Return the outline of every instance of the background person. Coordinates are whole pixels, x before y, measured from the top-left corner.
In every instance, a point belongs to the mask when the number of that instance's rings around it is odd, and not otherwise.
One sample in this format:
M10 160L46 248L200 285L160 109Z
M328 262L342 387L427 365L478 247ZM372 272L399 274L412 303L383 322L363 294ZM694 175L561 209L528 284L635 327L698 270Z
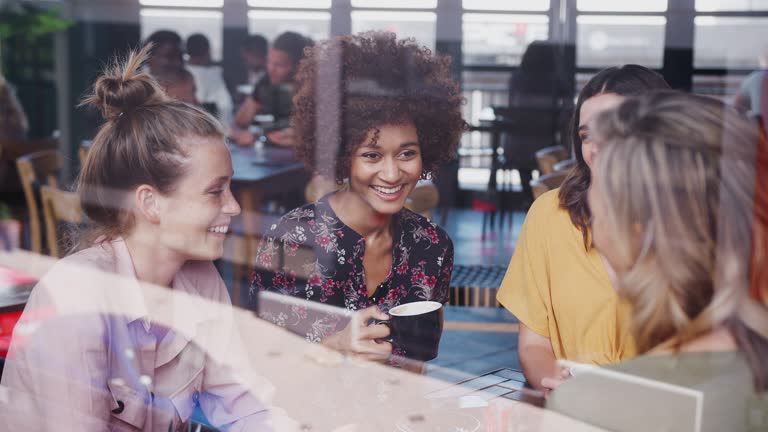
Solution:
M292 100L295 88L294 78L298 69L298 65L304 54L304 49L312 45L312 40L294 32L286 32L278 35L269 51L267 62L267 76L261 79L255 86L252 94L243 103L238 110L235 119L236 129L232 132L232 136L236 143L243 145L251 145L257 137L247 129L251 124L255 115L260 114L269 114L273 116L274 122L270 131L265 131L267 137L271 142L283 146L291 146L295 144L295 138L292 130L288 125L288 120L292 110Z
M223 125L230 125L233 117L233 108L232 99L223 78L221 67L213 64L211 57L210 44L207 38L203 34L197 33L187 37L186 49L189 57L186 68L193 75L195 84L195 97L209 112L213 112Z

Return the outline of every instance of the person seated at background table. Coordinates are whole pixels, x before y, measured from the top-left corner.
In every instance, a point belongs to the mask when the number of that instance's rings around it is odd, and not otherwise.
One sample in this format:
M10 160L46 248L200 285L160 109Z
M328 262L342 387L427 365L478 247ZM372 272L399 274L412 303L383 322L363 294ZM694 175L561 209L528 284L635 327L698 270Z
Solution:
M627 100L614 110L600 115L590 132L604 145L593 169L596 173L589 196L594 244L615 271L616 292L632 307L631 326L640 356L607 368L613 370L703 392L702 431L731 431L764 430L768 425L768 311L756 294L768 288L768 273L764 272L768 247L768 146L753 124L726 105L712 98L681 93L661 92ZM635 404L628 406L616 395L603 391L588 374L574 376L551 393L547 407L611 430L640 429L622 422L632 413L645 413L651 423L654 414Z
M239 43L239 56L240 62L234 67L225 70L225 77L230 93L238 106L242 101L242 96L246 95L240 90L240 86L250 86L251 90L246 93L251 94L254 85L260 81L266 74L266 62L268 47L268 42L266 38L259 34L252 34L243 38Z
M197 87L195 79L192 73L185 68L175 71L165 71L154 74L153 76L164 91L167 96L178 101L194 105L200 105L200 101L196 98L196 89Z
M160 30L153 33L146 39L145 45L152 43L153 47L146 61L146 68L150 75L154 76L158 74L173 74L178 73L184 69L182 40L178 33L168 30Z
M211 58L210 44L206 35L195 33L187 38L186 46L189 57L186 68L194 76L195 90L195 98L210 112L214 113L223 125L227 126L231 123L233 115L233 106L231 97L224 80L221 66L214 64Z
M626 96L642 94L655 89L669 89L668 85L659 74L639 65L624 65L603 70L590 79L579 94L571 123L572 151L578 163L560 188L545 193L534 202L527 215L509 267L497 295L498 301L520 320L518 352L522 369L529 383L538 390L550 388L559 382L560 370L555 359L566 359L586 363L609 364L634 356L635 350L628 327L627 307L621 305L609 278L609 266L592 246L589 225L591 214L586 195L592 180L591 169L599 147L589 132L589 122L596 112L617 106Z
M144 301L139 281L226 305L230 302L227 290L212 261L222 256L224 237L231 219L241 211L230 190L232 164L220 123L203 110L168 98L153 78L138 70L150 50L148 45L139 54L132 53L124 65L116 65L99 77L84 104L99 108L106 120L94 140L77 183L80 202L93 227L79 238L80 251L58 261L33 290L13 337L1 384L11 397L0 404L0 418L17 423L16 431L61 430L71 431L102 430L181 430L198 401L209 421L232 430L267 429L268 410L228 373L228 369L215 364L204 349L223 350L232 355L239 344L231 327L232 316L174 309L171 329L149 318L162 305ZM60 308L54 299L91 281L86 276L96 270L112 273L121 284L97 287L104 297L119 296L126 308L124 316L101 313L74 315ZM197 329L193 337L176 328Z
M426 300L447 303L453 263L453 244L445 232L427 219L404 208L405 201L420 179L430 176L442 162L452 157L467 123L462 118L463 99L457 83L451 78L449 57L434 54L411 39L397 40L394 33L374 32L328 40L310 49L299 70L292 124L298 138L298 154L313 171L345 184L342 189L288 213L269 229L259 247L250 292L250 306L255 309L259 290L267 290L356 311L346 328L331 317L319 322L296 311L260 311L261 316L284 326L288 321L295 331L305 334L307 339L369 359L386 360L392 350L391 343L376 341L390 334L386 325L367 325L370 319L388 320L387 310L400 304ZM340 78L337 83L325 83L320 77L327 72Z
M288 121L292 108L292 100L295 85L294 80L299 63L303 56L305 48L312 46L312 40L295 32L285 32L278 36L269 50L267 58L267 76L257 83L250 97L245 100L238 110L235 119L235 126L240 130L234 130L231 134L236 143L243 145L250 145L258 138L247 129L257 114L271 114L274 118L274 129L266 133L267 138L273 143L284 146L290 146L295 144L295 138L293 132L288 125Z

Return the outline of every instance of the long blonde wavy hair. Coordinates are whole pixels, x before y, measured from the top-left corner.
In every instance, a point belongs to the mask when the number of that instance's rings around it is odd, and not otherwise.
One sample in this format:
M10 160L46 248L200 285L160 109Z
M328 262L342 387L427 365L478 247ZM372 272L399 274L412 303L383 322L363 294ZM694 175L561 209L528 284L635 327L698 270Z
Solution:
M768 279L765 272L768 217L768 185L757 181L757 174L768 170L766 141L753 124L723 103L710 98L674 92L660 92L627 100L615 110L603 113L595 123L594 132L603 145L597 161L595 181L604 201L607 234L615 243L617 259L628 267L618 275L617 290L633 307L633 329L639 352L646 352L657 347L676 349L687 342L720 327L728 328L750 364L758 391L765 391L768 383L768 310L757 294L765 292Z

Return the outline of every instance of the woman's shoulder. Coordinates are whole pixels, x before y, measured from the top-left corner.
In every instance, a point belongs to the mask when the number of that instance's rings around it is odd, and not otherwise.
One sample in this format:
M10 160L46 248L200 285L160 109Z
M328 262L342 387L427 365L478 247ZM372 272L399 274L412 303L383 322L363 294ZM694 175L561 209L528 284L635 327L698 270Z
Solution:
M576 229L571 221L568 211L560 206L559 188L545 192L533 202L526 215L525 222L526 226L535 226L545 228L549 231L556 231L565 229L569 230Z
M282 215L277 221L270 225L268 232L283 232L291 230L294 226L301 225L307 225L315 223L316 220L321 217L323 205L319 202L314 202L296 208Z
M111 242L101 242L81 250L58 260L49 270L46 274L45 278L55 276L64 272L75 271L79 268L86 268L113 273L117 273L117 255Z
M417 234L422 233L428 236L433 243L444 244L452 244L452 241L446 231L432 221L423 216L408 209L404 208L399 212L399 221L401 232Z
M230 303L230 297L221 275L215 266L212 261L189 261L182 267L178 276L182 282L186 285L184 290L197 296L217 302Z

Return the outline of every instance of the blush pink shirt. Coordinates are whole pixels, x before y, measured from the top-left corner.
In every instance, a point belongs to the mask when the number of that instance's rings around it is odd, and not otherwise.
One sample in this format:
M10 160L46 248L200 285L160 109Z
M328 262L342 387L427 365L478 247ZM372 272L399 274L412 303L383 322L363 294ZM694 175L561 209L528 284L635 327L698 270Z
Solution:
M79 252L59 261L34 289L14 333L0 387L0 423L13 426L5 430L44 431L165 431L181 429L198 403L211 423L228 431L270 430L269 412L258 399L272 390L267 388L258 398L237 382L228 369L214 363L208 353L237 345L238 341L230 315L202 310L173 310L171 329L159 329L150 320L128 248L121 238ZM120 276L114 286L98 287L99 296L103 292L118 303L121 313L67 313L55 299L65 294L75 283L86 283L93 269ZM212 262L187 262L176 275L172 284L172 291L229 305L230 299L223 282Z

